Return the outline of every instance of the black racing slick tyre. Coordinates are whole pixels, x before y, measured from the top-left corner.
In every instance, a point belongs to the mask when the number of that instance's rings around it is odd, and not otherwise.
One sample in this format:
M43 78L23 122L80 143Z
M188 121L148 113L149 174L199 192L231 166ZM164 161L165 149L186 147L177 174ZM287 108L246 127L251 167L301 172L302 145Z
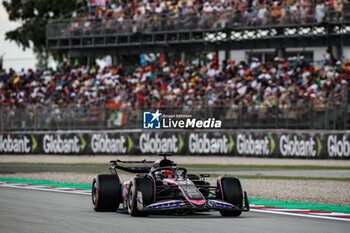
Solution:
M137 216L148 216L147 212L140 211L137 206L137 196L138 192L142 192L142 196L143 206L146 206L154 202L154 196L153 183L150 178L144 177L135 177L131 182L129 186L127 200L128 213L132 216L136 217Z
M237 216L241 215L243 206L243 193L240 181L237 178L233 177L224 177L220 179L222 180L218 180L218 188L219 192L217 193L218 197L222 199L227 202L232 204L239 208L239 210L231 211L221 210L220 213L223 216Z
M119 206L120 201L121 197L121 188L120 181L118 175L110 174L112 175L98 175L93 179L92 188L92 201L94 210L100 212L104 212L102 211L109 212L116 211Z

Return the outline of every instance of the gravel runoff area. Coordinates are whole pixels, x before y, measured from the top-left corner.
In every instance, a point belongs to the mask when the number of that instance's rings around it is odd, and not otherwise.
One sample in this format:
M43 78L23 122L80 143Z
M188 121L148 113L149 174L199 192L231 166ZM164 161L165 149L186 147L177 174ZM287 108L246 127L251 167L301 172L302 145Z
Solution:
M271 179L243 179L242 177L241 182L244 189L248 193L249 197L256 198L308 202L350 206L350 197L349 193L350 187L350 182L318 180L293 180ZM350 166L350 160L317 160L295 159L280 159L258 158L248 158L204 156L193 156L189 157L183 156L172 156L172 160L182 164L238 164L261 165L307 165L330 166ZM117 158L123 160L139 160L141 159L154 160L160 157L156 156L61 156L33 155L26 156L6 155L0 157L0 162L7 163L15 162L36 163L108 163L109 161ZM62 172L42 172L38 173L28 173L0 174L0 176L5 177L36 179L54 181L77 183L90 184L94 176L93 174ZM132 178L134 174L120 174L121 181ZM209 178L210 182L215 186L216 178Z
M306 159L289 159L267 158L234 157L222 156L171 156L171 160L172 160L179 164L229 164L252 165L305 165L328 166L350 166L350 160L328 160ZM139 160L144 159L152 161L161 158L158 156L109 156L79 156L71 155L73 156L53 155L0 155L0 162L5 163L17 162L30 163L109 163L110 160L120 159L121 160Z

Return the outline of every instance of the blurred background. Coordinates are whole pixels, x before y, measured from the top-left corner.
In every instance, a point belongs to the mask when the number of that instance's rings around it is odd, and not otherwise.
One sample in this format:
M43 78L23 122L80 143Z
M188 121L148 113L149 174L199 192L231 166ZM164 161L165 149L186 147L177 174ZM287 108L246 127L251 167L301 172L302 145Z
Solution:
M346 0L214 0L210 1L100 0L38 1L3 1L1 11L1 39L0 106L0 130L57 130L141 128L142 122L142 112L146 110L159 109L172 113L184 113L205 119L212 117L223 121L223 127L229 129L249 128L254 129L349 129L350 31L350 3ZM17 49L27 49L23 53Z

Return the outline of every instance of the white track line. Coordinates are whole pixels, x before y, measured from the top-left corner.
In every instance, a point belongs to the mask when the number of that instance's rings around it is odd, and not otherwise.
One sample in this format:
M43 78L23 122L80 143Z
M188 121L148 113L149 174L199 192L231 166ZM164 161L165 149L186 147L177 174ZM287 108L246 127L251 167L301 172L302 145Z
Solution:
M337 220L346 221L350 221L350 219L346 218L338 217L325 216L313 214L306 214L294 213L281 211L265 210L251 208L250 210L254 212L258 212L274 214L286 215L297 216L304 217L315 218L324 219ZM340 214L338 215L344 215L342 214L338 213Z

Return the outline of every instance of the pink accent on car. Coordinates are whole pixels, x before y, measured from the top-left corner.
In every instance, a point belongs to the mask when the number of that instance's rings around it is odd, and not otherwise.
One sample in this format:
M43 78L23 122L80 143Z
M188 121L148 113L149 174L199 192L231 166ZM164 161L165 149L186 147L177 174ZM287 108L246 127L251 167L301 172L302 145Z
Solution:
M122 190L122 194L123 200L127 200L128 190L126 185L122 184L122 187L121 185L123 192Z
M221 181L223 177L222 175L217 179L219 180L219 184L222 198L223 201L224 199L224 194L222 186L222 182Z
M202 200L189 200L190 202L196 205L201 205L205 204L205 200L204 199Z

